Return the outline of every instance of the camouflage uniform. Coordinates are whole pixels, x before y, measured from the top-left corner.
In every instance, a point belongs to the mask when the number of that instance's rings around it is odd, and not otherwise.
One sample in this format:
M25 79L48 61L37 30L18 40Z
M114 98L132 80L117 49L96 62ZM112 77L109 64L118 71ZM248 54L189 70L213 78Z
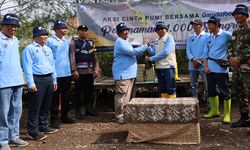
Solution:
M248 115L249 111L248 103L250 96L250 25L248 24L243 26L242 26L233 31L231 42L230 41L228 52L228 58L232 57L236 57L240 61L240 65L236 67L233 67L233 75L232 80L233 80L232 84L233 88L233 94L234 92L238 101L239 99L239 105L240 113L247 113Z

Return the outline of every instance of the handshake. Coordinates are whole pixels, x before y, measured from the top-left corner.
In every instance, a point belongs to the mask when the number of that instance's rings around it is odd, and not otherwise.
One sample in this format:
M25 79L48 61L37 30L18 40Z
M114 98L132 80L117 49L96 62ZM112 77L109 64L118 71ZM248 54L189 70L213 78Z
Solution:
M148 39L143 39L143 44L149 46L151 43Z

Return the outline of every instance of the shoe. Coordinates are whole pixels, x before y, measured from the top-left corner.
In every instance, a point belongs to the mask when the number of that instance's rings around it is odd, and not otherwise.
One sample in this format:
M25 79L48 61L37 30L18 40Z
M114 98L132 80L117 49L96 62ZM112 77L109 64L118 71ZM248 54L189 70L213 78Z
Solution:
M2 145L0 146L0 150L11 150L10 146L7 144Z
M84 115L80 113L76 113L75 116L76 119L80 120L84 120L85 118L85 116Z
M117 123L120 124L125 124L125 120L122 116L121 118L117 119Z
M52 119L51 117L50 127L54 128L55 129L60 129L61 128L59 119L58 118L54 118Z
M220 116L219 107L219 100L218 96L214 96L216 97L210 97L209 100L211 106L211 110L207 113L209 114L205 114L203 117L207 119L212 118L219 117Z
M88 116L99 116L100 114L96 111L92 109L88 109L85 111L85 115Z
M33 140L40 141L45 140L47 137L47 135L43 134L45 133L40 132L36 135L33 135L29 134Z
M10 146L23 147L27 146L29 143L28 142L23 140L19 138L15 139L9 141Z
M40 132L43 132L45 134L53 134L59 131L57 130L59 129L50 128L52 127L48 127L45 129L40 130Z
M250 127L250 120L248 119L249 120L242 119L238 120L240 121L234 122L231 124L231 128L235 128L244 127Z
M224 100L224 116L223 123L227 124L231 122L231 99L227 100Z
M66 116L67 117L62 117L61 119L61 123L68 124L72 124L76 122L72 119Z

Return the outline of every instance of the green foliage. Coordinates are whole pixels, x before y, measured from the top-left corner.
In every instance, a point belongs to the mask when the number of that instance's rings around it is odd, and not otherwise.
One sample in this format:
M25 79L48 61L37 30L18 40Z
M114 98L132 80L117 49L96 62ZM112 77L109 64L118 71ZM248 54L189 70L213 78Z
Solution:
M176 51L176 58L178 66L178 70L179 74L188 74L188 59L186 54L186 50L184 49L179 49L177 50Z
M113 51L98 51L97 54L97 56L99 60L100 67L102 71L102 76L105 76L112 77L112 72L113 56Z

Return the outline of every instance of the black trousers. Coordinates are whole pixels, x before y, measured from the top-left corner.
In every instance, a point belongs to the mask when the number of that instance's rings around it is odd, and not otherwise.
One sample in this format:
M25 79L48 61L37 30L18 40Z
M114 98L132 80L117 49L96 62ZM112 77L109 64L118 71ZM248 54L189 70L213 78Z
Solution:
M75 93L75 105L76 113L82 112L81 111L81 107L83 106L87 106L91 105L91 104L93 97L94 87L94 83L93 74L80 74L80 75L77 81L76 80ZM82 97L82 93L83 95L83 100Z
M53 80L52 76L44 77L38 77L34 76L34 81L36 85L36 87L38 91L34 93L29 93L29 104L28 117L28 121L27 125L28 133L32 136L37 136L40 130L46 129L48 126L48 122L49 112L53 95L53 88L54 88L53 84Z
M218 95L219 94L220 94L223 99L223 100L227 100L231 98L231 95L229 90L228 79L228 74L226 73L212 73L214 72L206 74L207 75L208 91L208 97L213 97ZM218 89L220 93L219 92L218 94L217 87Z
M53 98L51 108L50 110L51 114L51 119L58 118L59 118L59 109L60 93L61 95L61 118L66 117L68 113L69 109L70 92L71 80L71 76L67 76L69 77L61 77L57 78L58 89L53 93Z

